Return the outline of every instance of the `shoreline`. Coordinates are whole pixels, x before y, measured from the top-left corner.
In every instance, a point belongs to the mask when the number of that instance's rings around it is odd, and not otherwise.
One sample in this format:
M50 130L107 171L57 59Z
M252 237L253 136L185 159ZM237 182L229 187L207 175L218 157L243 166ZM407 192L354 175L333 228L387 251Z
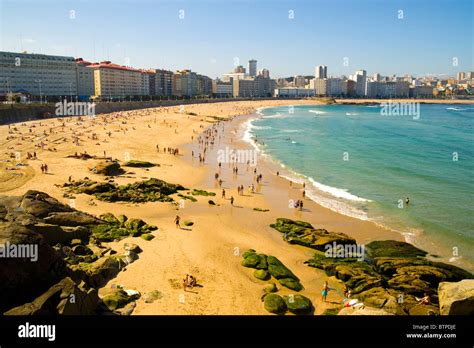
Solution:
M266 153L258 142L256 142L251 133L252 126L252 122L262 116L258 111L274 107L261 107L252 115L248 115L248 118L241 121L239 126L243 126L247 122L245 133L250 134L251 138L245 139L241 139L241 141L256 149L262 162L275 173L279 170L281 177L296 184L301 185L303 181L312 186L316 193L317 198L307 192L307 197L317 205L330 210L342 216L371 223L382 229L395 233L401 237L403 241L414 245L429 252L428 258L434 261L446 262L471 271L474 270L474 266L469 260L457 259L450 253L451 249L445 242L439 247L440 240L426 234L424 231L415 233L414 231L418 230L413 227L401 225L397 228L381 221L375 220L369 217L363 212L352 206L348 203L341 201L340 197L336 196L332 193L322 190L313 184L325 186L327 185L317 182L312 182L310 177L304 174L288 168L280 159ZM327 188L338 191L342 189L337 187L327 186ZM361 198L348 192L355 199L367 200L365 198ZM343 206L334 206L333 201ZM378 238L371 239L367 238L367 243ZM323 201L329 198L329 202ZM341 208L345 210L341 212ZM308 192L308 185L306 189Z

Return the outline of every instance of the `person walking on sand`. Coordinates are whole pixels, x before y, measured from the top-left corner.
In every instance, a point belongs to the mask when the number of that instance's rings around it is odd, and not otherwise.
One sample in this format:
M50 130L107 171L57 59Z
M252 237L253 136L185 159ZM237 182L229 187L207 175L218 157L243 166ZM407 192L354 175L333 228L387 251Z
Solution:
M234 200L234 197L232 196L231 195L230 202L233 207Z
M225 195L226 193L224 188L222 191L222 198L225 199Z
M325 302L326 302L326 298L329 290L328 283L326 280L323 286L322 295L322 301Z
M406 206L408 206L410 202L410 201L409 197L406 197L405 202Z
M175 218L175 222L176 228L177 228L181 229L180 222L180 216L178 215L177 214Z

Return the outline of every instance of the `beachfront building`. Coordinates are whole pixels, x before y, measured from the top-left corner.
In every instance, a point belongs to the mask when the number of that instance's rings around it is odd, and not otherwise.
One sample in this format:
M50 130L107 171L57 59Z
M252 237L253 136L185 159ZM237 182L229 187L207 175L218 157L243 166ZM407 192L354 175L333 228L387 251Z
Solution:
M180 97L191 97L197 94L198 90L197 89L197 74L188 69L183 69L185 70L180 70L173 74L173 95Z
M212 92L215 97L222 98L231 98L233 95L233 80L228 82L226 82L222 81L218 79L212 81Z
M171 71L160 69L155 69L155 95L165 97L171 97L173 94L173 77L174 73Z
M367 81L366 96L370 98L408 98L410 95L410 84L406 81L400 80L398 81L380 81L382 82L374 81Z
M327 66L320 65L315 68L315 78L318 79L318 78L321 79L327 78Z
M212 79L207 76L198 74L197 77L197 95L203 96L207 96L211 94L212 92Z
M356 71L352 78L352 80L356 82L356 87L355 94L360 97L362 97L366 95L367 91L366 92L367 82L367 75L365 70L359 70L357 71Z
M0 52L0 95L6 95L9 93L19 93L30 94L41 98L49 96L56 96L77 95L76 63L73 57L47 55L39 54L4 52Z
M410 89L410 97L417 98L431 98L434 96L433 93L433 87L432 87L428 85L424 85L420 86L414 86L414 87Z
M276 88L274 91L274 96L278 98L283 98L314 97L315 95L315 89L296 87L286 87L284 88Z
M149 82L146 77L147 73L140 70L115 64L108 61L101 62L92 64L88 67L94 70L94 77L95 97L104 99L111 98L124 98L130 96L143 96L149 94Z
M339 78L315 78L313 83L314 87L315 95L322 96L341 96L346 94L344 88L343 79Z
M81 58L78 58L75 60L76 64L76 68L77 90L77 94L80 100L88 100L90 97L95 95L94 80L94 70L89 67L93 64L90 62L86 61Z
M269 77L265 77L261 75L259 75L254 78L249 77L245 79L236 79L232 80L233 86L233 97L268 97L272 96L276 85L275 81L270 79Z
M257 75L257 60L251 59L253 60L249 60L248 65L248 71L250 76L252 77L256 77Z

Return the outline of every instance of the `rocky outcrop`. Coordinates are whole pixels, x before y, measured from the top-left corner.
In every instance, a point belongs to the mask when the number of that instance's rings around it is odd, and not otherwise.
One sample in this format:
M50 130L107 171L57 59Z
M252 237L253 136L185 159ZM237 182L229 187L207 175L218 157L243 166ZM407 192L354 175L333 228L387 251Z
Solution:
M310 266L324 270L328 276L334 276L348 286L353 296L369 306L394 314L426 315L438 313L438 285L442 282L450 282L473 278L472 274L453 265L432 261L425 258L426 252L408 243L396 241L376 241L366 245L367 255L364 261L352 258L330 258L321 253L315 253L312 259L305 261ZM427 295L429 299L428 303L421 303L419 299Z
M124 173L124 172L123 168L122 170L119 163L115 161L101 161L91 168L90 167L90 171L96 174L99 174L109 176L113 176L120 175Z
M474 280L470 279L466 279L458 282L441 282L438 289L439 305L441 315L474 315Z
M97 199L108 202L118 202L120 201L138 203L159 201L164 202L170 202L174 200L169 195L176 193L180 190L185 190L184 186L171 184L159 179L152 178L147 180L120 186L113 183L100 183L90 180L81 180L63 184L64 188L73 193L83 193L95 196Z
M279 260L273 256L268 256L264 254L258 254L255 250L251 249L243 253L243 258L241 265L249 268L253 268L257 270L254 274L255 277L262 280L267 280L272 276L279 281L281 285L286 287L292 290L299 291L303 289L298 277L293 273Z
M4 313L6 315L90 315L97 314L97 310L100 300L96 289L88 288L84 283L76 284L71 278L66 277L46 291L32 302L14 308Z
M10 247L15 248L19 246L23 246L25 251L29 251L31 257L5 257L1 259L0 276L0 312L30 301L56 283L68 275L67 264L53 248L44 241L43 237L29 228L21 225L15 222L4 222L0 224L0 244L4 244L4 250Z
M312 225L307 222L282 218L278 218L275 223L269 226L284 234L284 237L287 242L291 244L296 244L322 251L324 251L326 245L333 245L334 243L341 245L356 244L355 240L344 233L330 232L324 229L315 229Z
M15 307L14 314L29 314L54 313L63 314L76 313L83 314L88 311L80 307L91 295L89 287L98 288L103 286L129 264L137 260L140 249L135 243L127 243L123 254L118 254L113 250L101 245L101 241L118 240L125 237L148 236L157 228L139 219L129 219L123 215L116 217L111 214L106 214L100 218L75 210L44 193L36 191L28 191L25 195L18 197L0 197L0 253L2 253L0 272L0 314ZM73 308L70 303L59 303L65 293L73 295L79 299L78 308Z
M144 168L148 168L152 167L159 166L159 165L146 161L135 160L131 160L123 164L127 167Z

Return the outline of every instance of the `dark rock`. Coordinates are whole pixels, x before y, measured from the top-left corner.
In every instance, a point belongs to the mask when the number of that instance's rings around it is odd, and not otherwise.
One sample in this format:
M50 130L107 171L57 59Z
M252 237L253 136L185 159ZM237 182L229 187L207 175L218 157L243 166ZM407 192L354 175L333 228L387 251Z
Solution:
M381 257L404 257L414 258L419 256L424 257L428 253L408 243L400 241L388 240L383 241L373 241L369 243L365 246L368 256L372 258Z
M0 224L0 244L11 245L19 245L28 244L33 252L37 247L37 260L33 261L28 258L2 258L0 270L0 312L25 303L31 301L59 281L68 275L67 265L57 252L43 240L42 236L28 228L19 224L12 222L4 222Z
M102 221L86 213L81 212L77 211L71 212L65 212L51 213L43 219L46 223L59 225L62 226L71 226L71 227L92 225L96 225L102 222Z
M147 161L131 160L124 164L124 166L128 167L147 168L158 166L160 165L158 165Z
M51 213L56 212L71 212L75 210L72 208L59 202L59 201L51 197L47 194L39 191L29 190L24 195L21 200L20 207L27 213L40 218L44 217Z
M103 161L98 163L95 166L90 169L90 171L96 174L100 174L108 176L122 175L124 172L123 168L122 170L119 163L115 161Z
M95 314L100 300L96 289L90 289L86 287L84 283L78 285L70 278L68 277L63 279L58 283L54 285L44 293L32 302L12 309L4 313L6 315L91 315Z

